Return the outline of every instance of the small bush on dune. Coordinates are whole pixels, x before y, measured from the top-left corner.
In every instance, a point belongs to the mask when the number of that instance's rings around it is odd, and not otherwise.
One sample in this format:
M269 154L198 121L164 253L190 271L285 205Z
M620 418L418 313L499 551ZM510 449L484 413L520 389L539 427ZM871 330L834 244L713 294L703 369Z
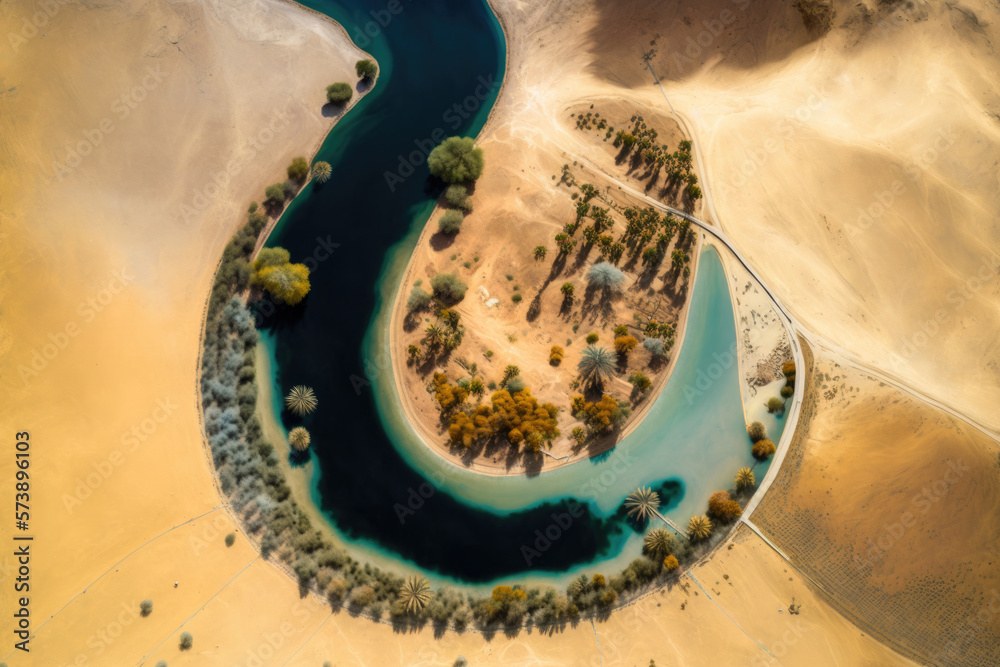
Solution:
M350 100L353 94L353 90L349 84L341 82L328 86L326 91L328 101L332 104L342 104Z
M179 646L181 650L187 650L191 648L193 644L193 639L192 635L188 632L183 632L180 636Z
M454 184L447 187L444 193L444 198L448 205L468 212L473 208L468 198L468 190L464 185Z
M462 300L467 290L467 286L463 281L453 274L449 273L440 273L432 278L431 283L434 295L445 302L454 303Z
M378 74L378 67L376 63L369 59L358 60L356 64L356 74L363 79L370 81Z
M308 163L304 157L295 157L287 169L288 177L296 181L303 181L308 176L310 168Z
M463 218L462 213L456 210L448 210L439 219L439 232L446 234L454 234L458 232L462 226Z
M287 192L283 183L276 183L269 186L265 189L265 194L268 200L278 203L283 203L287 197Z
M412 288L407 301L407 308L411 311L419 311L429 306L432 300L432 295L418 286Z
M144 599L140 604L140 610L143 617L149 616L151 613L153 608L153 604L152 600L148 599Z
M550 350L550 354L549 363L554 366L558 366L563 359L564 355L564 351L561 346L555 345Z
M230 548L235 542L236 537L235 533L228 533L225 538L225 545Z
M588 345L592 345L598 342L600 336L594 332L590 332L586 337L586 341Z

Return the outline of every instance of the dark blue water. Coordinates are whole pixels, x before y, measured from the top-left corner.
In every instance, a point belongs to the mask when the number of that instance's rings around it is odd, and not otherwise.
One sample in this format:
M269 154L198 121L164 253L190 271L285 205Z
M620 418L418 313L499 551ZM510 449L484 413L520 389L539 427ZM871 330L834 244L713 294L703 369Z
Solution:
M362 360L363 338L378 306L380 273L395 244L414 241L412 231L422 226L438 193L422 160L436 138L453 135L477 136L502 81L505 52L500 29L483 0L378 1L358 0L344 3L321 1L304 3L340 21L355 41L378 60L382 70L376 87L337 124L316 158L332 163L332 177L324 187L309 186L292 205L267 244L286 247L296 262L312 256L318 264L311 274L312 291L302 305L269 318L265 325L272 331L278 386L283 393L296 383L314 387L320 402L318 411L302 422L286 413L282 415L286 429L302 423L312 432L315 454L322 471L318 492L321 508L348 539L363 539L436 573L471 582L482 582L529 570L521 547L537 541L536 530L543 530L571 508L561 501L505 516L470 507L436 488L415 512L400 514L398 505L411 497L410 490L429 489L432 483L407 466L385 434L368 381L393 381L377 360ZM631 529L621 516L598 518L586 504L574 509L574 519L531 568L559 572L619 550Z

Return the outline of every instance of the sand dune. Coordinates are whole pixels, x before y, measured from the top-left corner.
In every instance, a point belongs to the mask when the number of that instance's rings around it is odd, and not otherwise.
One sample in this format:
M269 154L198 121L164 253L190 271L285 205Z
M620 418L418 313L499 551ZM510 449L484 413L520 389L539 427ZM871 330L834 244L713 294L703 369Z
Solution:
M288 4L255 3L252 22L244 4L154 3L110 8L60 4L35 35L23 26L37 6L21 1L0 4L0 26L25 40L0 51L0 169L0 278L0 366L5 432L31 431L34 546L31 660L0 652L9 664L125 664L164 659L171 664L452 664L459 653L475 664L764 664L910 664L862 629L908 600L923 562L935 572L931 616L906 626L935 640L977 602L989 603L996 530L980 518L996 511L995 444L962 424L878 385L842 360L819 359L824 383L848 386L818 404L806 430L799 468L788 467L784 493L826 529L835 556L860 549L906 506L913 485L932 484L947 456L969 456L972 484L954 488L959 506L907 533L856 585L878 596L873 607L849 608L851 591L810 583L746 529L691 574L698 580L652 596L599 624L578 624L550 637L527 631L515 637L395 632L300 597L294 583L240 538L228 549L222 536L235 529L217 494L197 415L196 365L203 304L217 257L252 195L280 176L292 155L308 154L330 125L320 113L323 85L347 76L358 55L335 26ZM902 357L894 374L995 427L996 277L963 299L919 347L912 337L978 269L981 245L996 245L995 114L992 8L928 6L888 35L840 2L836 29L817 42L801 27L793 10L748 8L729 41L713 40L711 62L690 73L670 72L666 44L727 6L721 2L683 10L668 4L644 15L625 3L497 4L511 38L510 80L483 144L555 136L539 163L560 166L573 154L599 164L603 154L559 121L548 100L603 96L666 111L631 45L661 34L655 68L700 145L721 224L808 326L868 362ZM808 108L810 117L790 124L794 132L746 184L732 185L749 151ZM896 177L908 188L850 246L846 226ZM822 562L780 518L765 528L804 568ZM905 170L934 140L953 121L960 136L911 183ZM899 648L926 660L928 645L911 638ZM151 617L135 617L137 600L154 600ZM527 177L536 188L551 187L548 170ZM195 635L191 652L176 648L181 630ZM781 612L794 597L804 611L793 620ZM829 97L812 111L808 84ZM229 183L210 186L234 159ZM831 490L830 500L817 509L818 489ZM0 599L9 610L13 590L4 585ZM0 558L5 577L15 565L10 555Z

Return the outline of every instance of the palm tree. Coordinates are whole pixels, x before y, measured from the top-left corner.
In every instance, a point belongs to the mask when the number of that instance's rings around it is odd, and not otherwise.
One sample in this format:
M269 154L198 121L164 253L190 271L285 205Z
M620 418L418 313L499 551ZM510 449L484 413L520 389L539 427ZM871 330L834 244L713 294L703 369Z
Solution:
M655 513L660 504L660 499L659 494L647 487L643 486L638 489L627 496L625 503L628 515L632 516L641 522Z
M429 324L425 330L425 335L422 341L426 343L428 347L435 348L442 344L445 340L445 335L442 329L435 324Z
M616 362L615 355L606 348L589 345L583 350L578 366L578 370L585 381L594 385L599 385L613 376Z
M294 450L299 453L303 452L309 447L311 440L311 436L305 428L301 427L296 427L291 430L288 437L289 443Z
M519 375L520 371L519 367L515 365L507 365L505 368L503 377L502 384L509 382L509 380L518 375Z
M755 477L751 468L747 467L741 467L739 470L735 478L735 483L737 491L741 491L748 488L752 488L755 484Z
M470 382L468 388L470 392L478 397L480 397L484 394L485 388L481 379L477 378L473 378Z
M533 250L533 256L535 260L539 260L543 259L546 255L547 251L546 246L536 246Z
M400 590L399 598L404 602L406 611L411 613L418 611L424 607L430 598L430 585L428 581L425 577L415 575L408 578Z
M312 166L312 174L314 179L320 184L325 183L329 180L332 172L331 165L324 161L317 161Z
M713 528L711 523L707 516L703 515L702 516L692 517L689 522L688 528L688 532L693 539L704 539L710 536Z
M301 416L312 412L316 407L318 402L312 388L306 386L300 385L294 387L286 397L285 402L287 407L296 414Z
M644 540L644 550L658 559L661 560L671 553L673 546L673 537L665 528L656 528L646 534Z

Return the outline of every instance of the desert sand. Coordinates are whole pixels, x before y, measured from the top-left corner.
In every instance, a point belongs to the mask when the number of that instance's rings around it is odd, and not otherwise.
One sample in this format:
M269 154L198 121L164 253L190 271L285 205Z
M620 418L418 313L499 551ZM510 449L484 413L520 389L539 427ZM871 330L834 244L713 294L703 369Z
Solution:
M998 68L983 40L994 42L995 9L927 7L927 21L907 21L887 35L851 24L813 41L792 9L753 8L689 71L669 74L661 60L732 3L715 2L684 10L669 1L645 16L629 2L534 7L497 1L509 39L511 92L500 97L492 142L504 141L532 127L513 123L523 113L547 118L545 99L513 84L536 81L535 92L587 84L598 95L622 96L664 111L662 95L638 61L635 36L659 34L660 55L653 65L702 150L707 216L725 228L807 327L850 351L849 358L819 349L813 391L829 393L804 418L799 441L753 520L793 560L791 565L744 527L671 591L654 593L603 622L581 624L550 636L434 635L430 629L406 635L300 597L295 583L240 538L227 549L222 537L236 528L218 495L198 420L197 363L203 308L217 257L250 200L323 137L331 121L319 114L325 84L347 75L358 55L335 26L289 4L256 4L253 22L236 6L152 3L130 11L63 5L14 52L1 49L4 75L0 231L3 242L0 351L5 433L32 432L32 654L0 652L7 664L254 664L449 665L461 653L473 664L769 664L914 664L882 643L926 663L935 650L956 664L996 643L997 615L956 649L941 644L991 604L996 546L996 477L996 440L855 365L903 357L892 375L987 423L995 420L996 277L976 288L920 346L913 336L978 267L979 243L995 244L995 128L988 91ZM848 247L839 229L873 201L872 184L934 139L925 128L953 117L963 138L932 164L865 236ZM969 485L954 485L954 510L930 515L859 577L851 560L907 510L912 495L948 472L947 458L967 457ZM804 85L823 80L835 85L826 122L803 122L748 186L725 188L742 161L732 151L753 144L807 102ZM212 197L203 188L286 108L296 117ZM2 31L18 33L36 7L21 1L0 5ZM63 147L98 136L102 139L60 180L52 164L75 162ZM601 152L559 126L580 156L599 163ZM848 577L819 578L828 558ZM191 652L176 648L180 631L194 634ZM153 599L152 616L137 617L138 600ZM772 493L781 510L801 512L790 520L769 508ZM148 69L162 62L165 75L156 83ZM838 2L838 27L853 9ZM21 374L38 352L37 375ZM4 585L0 599L9 610L13 591ZM804 516L825 531L801 531ZM16 565L8 554L0 562L6 576ZM914 617L913 605L927 605L928 616ZM792 596L803 613L787 616ZM185 225L183 204L196 209ZM903 355L908 336L916 352Z

